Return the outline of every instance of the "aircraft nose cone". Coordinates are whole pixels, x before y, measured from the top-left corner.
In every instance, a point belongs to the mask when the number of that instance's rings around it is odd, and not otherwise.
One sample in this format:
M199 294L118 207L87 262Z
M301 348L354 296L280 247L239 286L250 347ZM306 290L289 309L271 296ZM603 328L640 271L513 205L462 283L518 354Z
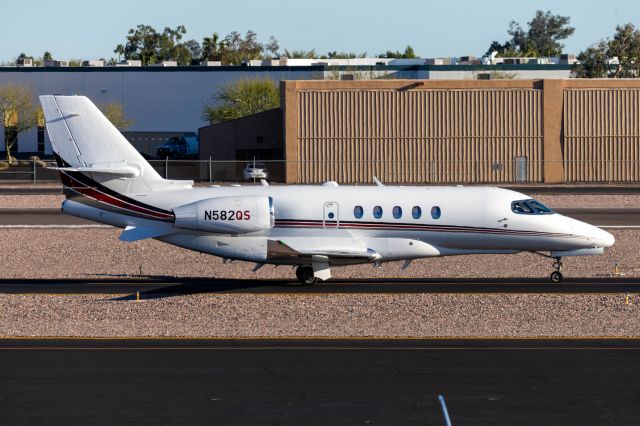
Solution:
M593 240L596 246L605 248L613 246L615 242L615 237L608 232L604 230L599 228L595 228L593 235Z

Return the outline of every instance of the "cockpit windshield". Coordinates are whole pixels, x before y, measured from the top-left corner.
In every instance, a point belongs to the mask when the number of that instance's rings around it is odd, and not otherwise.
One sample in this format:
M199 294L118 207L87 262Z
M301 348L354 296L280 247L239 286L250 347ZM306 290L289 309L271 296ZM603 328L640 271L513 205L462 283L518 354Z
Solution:
M514 213L519 214L541 215L544 214L552 214L555 212L553 210L545 206L541 202L532 199L525 200L515 201L511 203L511 208Z

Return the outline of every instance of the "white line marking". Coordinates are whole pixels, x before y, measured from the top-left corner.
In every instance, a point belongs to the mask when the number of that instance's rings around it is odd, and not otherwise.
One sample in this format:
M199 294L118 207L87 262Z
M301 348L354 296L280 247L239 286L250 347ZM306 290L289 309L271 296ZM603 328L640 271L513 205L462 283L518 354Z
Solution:
M57 225L54 224L50 225L0 225L0 229L45 229L54 228L73 229L77 229L106 228L112 228L112 226L106 225Z

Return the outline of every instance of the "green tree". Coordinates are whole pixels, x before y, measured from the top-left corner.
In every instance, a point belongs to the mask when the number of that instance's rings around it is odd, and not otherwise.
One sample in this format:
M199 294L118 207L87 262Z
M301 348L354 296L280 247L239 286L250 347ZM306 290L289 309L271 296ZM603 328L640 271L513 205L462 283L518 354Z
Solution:
M45 51L42 58L44 62L45 61L49 61L53 59L52 55L49 51Z
M202 59L209 61L222 61L222 51L224 44L219 38L218 33L214 32L211 37L204 37L202 45Z
M280 47L278 41L272 36L270 36L269 41L264 46L264 51L267 53L263 56L266 58L277 58L280 56L279 51Z
M191 63L194 48L193 41L182 43L181 40L186 33L186 29L184 25L180 25L173 29L166 26L162 33L158 33L154 28L148 25L139 25L134 29L130 29L127 36L127 40L125 44L119 44L113 51L126 59L139 60L145 65L166 61L177 61L179 65L187 65Z
M397 51L391 51L389 50L384 53L378 55L379 58L390 58L413 59L417 58L414 49L408 44L403 52Z
M510 21L508 33L512 38L503 44L496 41L492 42L486 54L489 55L494 51L498 52L498 56L556 56L561 54L564 47L561 41L566 39L574 33L575 28L569 26L570 20L569 16L553 15L550 10L545 12L538 10L532 20L527 23L528 27L525 31L518 22Z
M124 110L121 104L116 102L100 104L99 103L98 107L102 112L117 129L121 131L125 130L132 125L133 121L126 117Z
M571 76L581 78L640 78L640 31L635 28L633 24L629 23L617 27L613 38L602 40L583 51L577 56L577 62L572 66Z
M330 51L327 55L324 59L328 58L329 59L347 59L362 58L366 58L367 54L367 52L363 52L359 54L357 54L353 52L346 52Z
M313 59L317 57L317 55L315 49L308 50L295 50L289 51L285 48L283 55L285 57L291 59Z
M26 86L9 83L11 84L0 85L0 126L3 128L6 160L10 163L16 161L11 155L11 151L17 140L19 134L32 128L37 122L37 110L33 102L34 94L31 89Z
M250 30L246 32L244 38L238 31L233 31L226 36L222 42L221 57L222 62L226 64L239 65L246 61L261 59L264 48L263 44L259 43L256 33Z
M204 107L202 119L212 124L218 122L223 122L255 114L260 112L279 107L280 99L280 93L277 85L272 79L243 79L226 85L221 88L211 97L212 103Z

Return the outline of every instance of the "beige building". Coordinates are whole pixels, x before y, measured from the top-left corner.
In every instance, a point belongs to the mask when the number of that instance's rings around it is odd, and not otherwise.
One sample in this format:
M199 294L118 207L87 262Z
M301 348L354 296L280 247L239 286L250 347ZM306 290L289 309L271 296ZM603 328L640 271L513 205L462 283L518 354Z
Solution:
M281 84L287 182L307 183L334 180L347 183L370 182L375 175L387 182L430 183L581 182L636 181L640 178L640 81L634 80L503 80L483 81L461 80L435 81L394 80L352 81L286 81Z
M382 80L363 81L330 81L312 80L282 81L281 86L281 108L270 113L201 131L201 146L203 150L231 149L236 158L243 160L248 157L235 154L260 149L257 136L279 129L264 147L285 152L284 181L291 183L314 183L333 180L343 183L370 183L374 176L390 183L633 182L640 181L640 80L591 80L569 79L517 80ZM283 159L264 155L260 160ZM218 148L206 148L213 142ZM238 137L245 132L249 139Z

